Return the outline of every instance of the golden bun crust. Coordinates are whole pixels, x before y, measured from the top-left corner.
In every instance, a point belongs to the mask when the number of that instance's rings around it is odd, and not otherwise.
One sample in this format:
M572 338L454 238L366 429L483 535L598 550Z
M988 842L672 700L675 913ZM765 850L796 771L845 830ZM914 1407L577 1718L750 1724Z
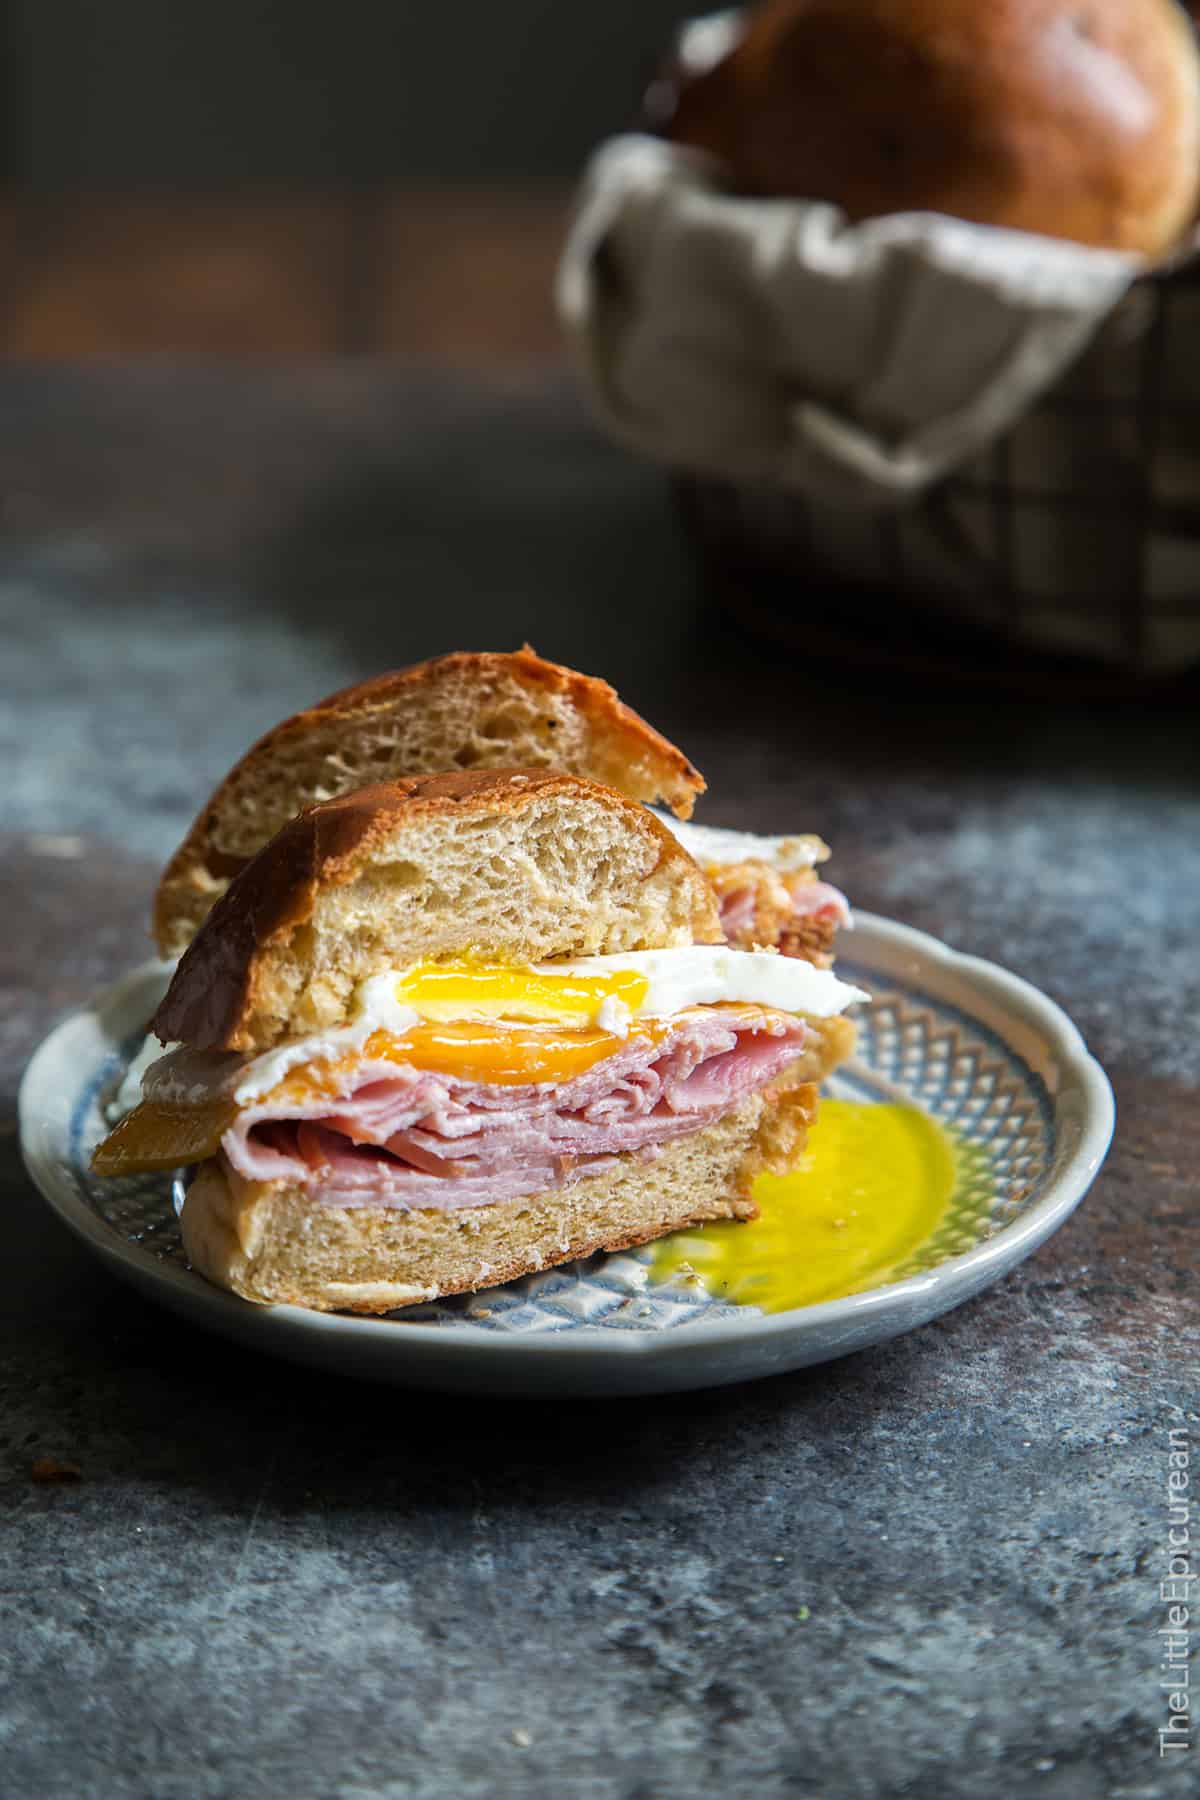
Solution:
M854 220L907 211L927 211L1157 257L1172 247L1195 216L1200 175L1200 66L1193 29L1174 0L922 0L773 0L748 12L744 37L729 56L691 82L682 82L669 136L721 158L736 189L752 195L803 197L834 202Z
M339 692L283 721L257 742L218 785L167 866L154 901L154 935L163 956L179 955L233 876L287 820L306 808L370 783L460 768L554 768L603 782L642 802L664 804L686 819L706 783L684 755L620 699L608 683L543 659L527 647L513 653L454 653L379 676Z
M457 1211L415 1211L326 1205L302 1187L244 1181L221 1156L202 1165L186 1197L180 1226L191 1265L209 1280L257 1303L289 1303L319 1310L376 1314L441 1295L488 1288L602 1250L619 1251L710 1219L756 1217L751 1182L764 1169L783 1171L795 1165L816 1111L816 1089L808 1087L752 1096L716 1124L664 1147L652 1160L622 1155L613 1169L543 1193Z
M560 956L723 940L714 895L701 871L663 824L642 806L613 790L569 774L492 770L417 777L357 790L291 819L235 878L185 953L152 1025L159 1038L199 1048L258 1053L282 1039L343 1023L355 987L366 976L428 957L471 956L522 963Z

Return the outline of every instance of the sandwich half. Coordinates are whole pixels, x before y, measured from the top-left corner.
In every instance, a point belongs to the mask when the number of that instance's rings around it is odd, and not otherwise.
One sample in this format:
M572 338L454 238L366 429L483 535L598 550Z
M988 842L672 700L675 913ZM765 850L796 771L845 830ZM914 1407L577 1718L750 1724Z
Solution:
M654 814L613 790L571 775L523 771L421 777L360 790L296 817L236 876L183 957L153 1025L159 1040L178 1044L147 1071L142 1099L95 1152L101 1175L195 1164L182 1213L183 1239L194 1268L249 1300L370 1313L497 1283L599 1250L626 1248L707 1219L754 1217L751 1183L760 1169L789 1167L802 1147L828 1057L824 1029L862 995L812 964L726 946L711 885Z
M817 869L830 855L829 848L815 835L763 836L737 830L719 829L669 819L664 821L707 874L717 898L725 940L740 948L772 945L783 954L824 967L833 966L835 933L852 922L849 905L843 892L818 877Z

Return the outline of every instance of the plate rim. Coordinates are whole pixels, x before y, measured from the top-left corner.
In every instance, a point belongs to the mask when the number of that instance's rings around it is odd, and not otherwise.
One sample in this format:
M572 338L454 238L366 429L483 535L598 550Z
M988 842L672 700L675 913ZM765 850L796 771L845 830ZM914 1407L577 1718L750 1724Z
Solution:
M1053 1234L1082 1201L1105 1159L1115 1128L1115 1102L1109 1078L1066 1011L1034 984L989 960L959 951L913 926L855 909L853 935L864 948L872 942L954 973L980 995L1022 1016L1043 1035L1060 1071L1051 1099L1057 1121L1065 1097L1079 1094L1078 1141L1034 1205L970 1249L901 1281L770 1315L750 1308L714 1319L699 1318L670 1333L631 1326L617 1333L585 1322L561 1332L504 1332L463 1321L447 1332L418 1321L318 1312L290 1305L257 1306L136 1247L101 1219L47 1165L57 1160L41 1140L51 1121L41 1110L40 1095L68 1033L82 1018L117 1009L130 992L154 976L165 977L173 966L152 957L58 1019L37 1047L26 1066L18 1091L19 1143L31 1182L58 1218L119 1274L150 1290L161 1286L190 1301L189 1312L227 1320L267 1336L278 1325L287 1339L341 1337L366 1347L388 1343L409 1357L421 1347L444 1363L485 1350L489 1361L522 1363L532 1358L626 1362L677 1356L685 1347L698 1353L824 1331L894 1310L900 1314L939 1288L955 1290L963 1301L1003 1275Z

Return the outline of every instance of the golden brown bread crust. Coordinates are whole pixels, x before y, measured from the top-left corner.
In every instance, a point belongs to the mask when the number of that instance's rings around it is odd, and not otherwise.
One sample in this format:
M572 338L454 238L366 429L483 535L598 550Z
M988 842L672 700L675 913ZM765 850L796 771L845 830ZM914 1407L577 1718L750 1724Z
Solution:
M514 653L458 652L384 674L338 692L281 722L259 740L218 785L167 865L155 899L153 929L161 954L178 954L227 883L285 819L278 815L247 843L243 796L267 786L282 767L300 768L313 743L360 729L383 728L429 706L439 695L470 686L480 720L502 688L552 697L538 763L563 766L554 732L565 708L584 728L587 743L575 772L598 779L642 801L666 803L679 818L690 817L696 796L705 791L704 779L682 753L621 700L608 683L546 660L527 646ZM364 779L356 769L341 766L333 753L320 757L322 789L307 795L309 802L352 790ZM456 754L478 766L515 765L528 759L506 755L502 736L492 744L459 744ZM429 765L375 768L376 780L429 772ZM449 745L435 768L456 766ZM233 846L227 840L234 819L240 834ZM303 809L301 801L288 808L289 814Z
M198 1049L248 1050L256 1047L244 1028L255 1001L256 963L266 948L285 942L312 917L318 891L351 881L372 853L402 825L437 819L469 807L490 818L520 815L534 800L599 800L610 813L620 814L625 831L655 850L654 868L672 868L697 892L696 941L723 942L712 892L689 855L651 811L615 791L576 776L530 771L468 771L407 779L358 790L312 808L290 821L243 869L218 902L184 954L151 1027L162 1042L180 1041Z
M1200 68L1192 29L1173 0L926 0L774 0L748 12L745 36L729 57L681 88L669 136L720 157L739 192L829 200L856 220L904 211L927 211L1154 256L1168 251L1195 215L1200 166Z

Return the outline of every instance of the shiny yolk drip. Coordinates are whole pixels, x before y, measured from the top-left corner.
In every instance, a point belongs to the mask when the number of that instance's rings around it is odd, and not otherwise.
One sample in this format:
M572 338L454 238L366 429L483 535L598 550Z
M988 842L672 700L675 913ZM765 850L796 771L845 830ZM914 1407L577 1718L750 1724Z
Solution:
M415 965L396 981L397 1001L415 1008L429 1021L458 1022L471 1016L529 1022L547 1021L591 1023L605 1000L619 1000L635 1014L641 1006L649 985L645 976L627 968L602 975L559 974L496 965L457 963Z
M784 1176L760 1175L753 1188L761 1216L745 1224L714 1223L698 1231L674 1234L654 1248L650 1279L691 1281L727 1301L779 1312L858 1292L898 1279L904 1265L941 1225L966 1169L978 1177L980 1152L970 1151L919 1110L899 1105L866 1105L826 1099L799 1164ZM986 1194L988 1185L974 1180L971 1189Z

